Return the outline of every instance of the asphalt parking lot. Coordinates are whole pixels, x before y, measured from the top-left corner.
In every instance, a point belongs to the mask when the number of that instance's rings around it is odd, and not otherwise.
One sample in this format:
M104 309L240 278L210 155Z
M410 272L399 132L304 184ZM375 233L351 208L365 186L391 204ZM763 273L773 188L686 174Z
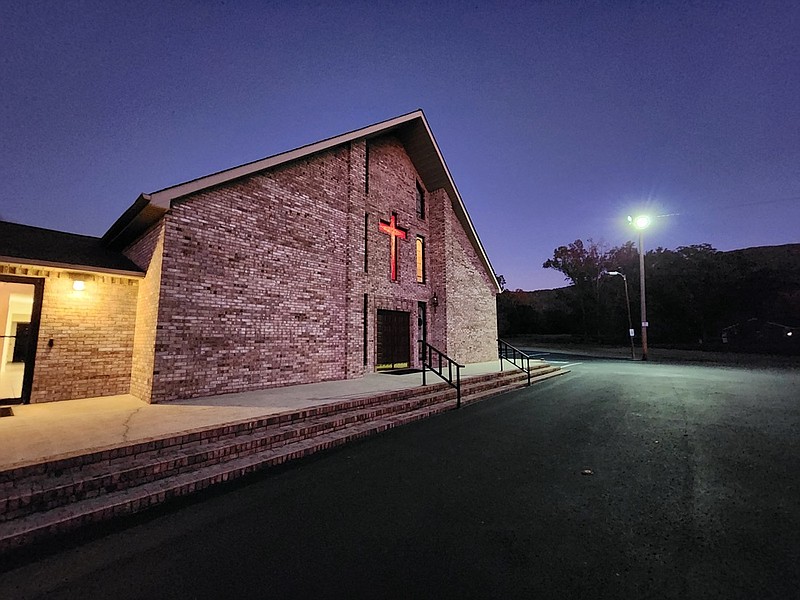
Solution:
M84 540L49 549L24 564L11 565L0 578L0 596L12 598L214 598L218 597L343 598L794 598L800 588L800 376L795 370L574 359L571 374L383 434L119 524Z

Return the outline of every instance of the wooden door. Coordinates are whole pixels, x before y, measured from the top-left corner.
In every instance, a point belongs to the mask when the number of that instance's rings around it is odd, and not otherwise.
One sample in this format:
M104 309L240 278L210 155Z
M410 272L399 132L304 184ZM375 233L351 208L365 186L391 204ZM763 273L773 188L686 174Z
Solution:
M385 369L408 368L410 364L410 313L401 311L377 310L377 352L376 369Z

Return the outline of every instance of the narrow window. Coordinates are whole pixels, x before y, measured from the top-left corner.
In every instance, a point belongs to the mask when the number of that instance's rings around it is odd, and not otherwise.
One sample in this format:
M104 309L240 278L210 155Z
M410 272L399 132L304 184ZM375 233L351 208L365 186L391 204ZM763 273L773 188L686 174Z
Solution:
M364 227L364 273L368 272L368 248L369 218L369 214L365 212Z
M370 147L369 140L365 140L365 184L364 188L365 190L365 194L369 194L369 169Z
M422 187L419 182L416 182L416 207L418 218L425 219L425 196L424 191Z
M363 301L363 365L366 366L368 362L368 294L364 294Z
M424 240L421 236L416 237L416 278L418 283L425 283L425 273Z

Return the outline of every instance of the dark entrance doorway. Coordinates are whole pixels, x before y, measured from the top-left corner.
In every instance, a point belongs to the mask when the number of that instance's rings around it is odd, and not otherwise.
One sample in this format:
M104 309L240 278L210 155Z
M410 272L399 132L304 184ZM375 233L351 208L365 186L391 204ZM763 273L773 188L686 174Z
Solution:
M41 312L44 280L39 278L31 278L6 275L0 275L0 403L12 404L29 402L33 378L33 373Z
M377 310L377 351L376 370L406 368L410 366L410 313L401 311Z
M424 360L425 354L425 348L424 344L427 340L427 325L426 302L418 302L418 333L419 359L420 363Z

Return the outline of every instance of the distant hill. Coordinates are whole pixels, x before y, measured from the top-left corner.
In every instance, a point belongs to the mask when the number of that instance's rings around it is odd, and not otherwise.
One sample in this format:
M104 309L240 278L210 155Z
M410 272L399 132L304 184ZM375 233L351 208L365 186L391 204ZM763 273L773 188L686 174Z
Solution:
M782 288L800 288L800 244L789 244L785 245L758 247L723 252L722 255L736 267L756 278L760 276L767 280L775 280Z

